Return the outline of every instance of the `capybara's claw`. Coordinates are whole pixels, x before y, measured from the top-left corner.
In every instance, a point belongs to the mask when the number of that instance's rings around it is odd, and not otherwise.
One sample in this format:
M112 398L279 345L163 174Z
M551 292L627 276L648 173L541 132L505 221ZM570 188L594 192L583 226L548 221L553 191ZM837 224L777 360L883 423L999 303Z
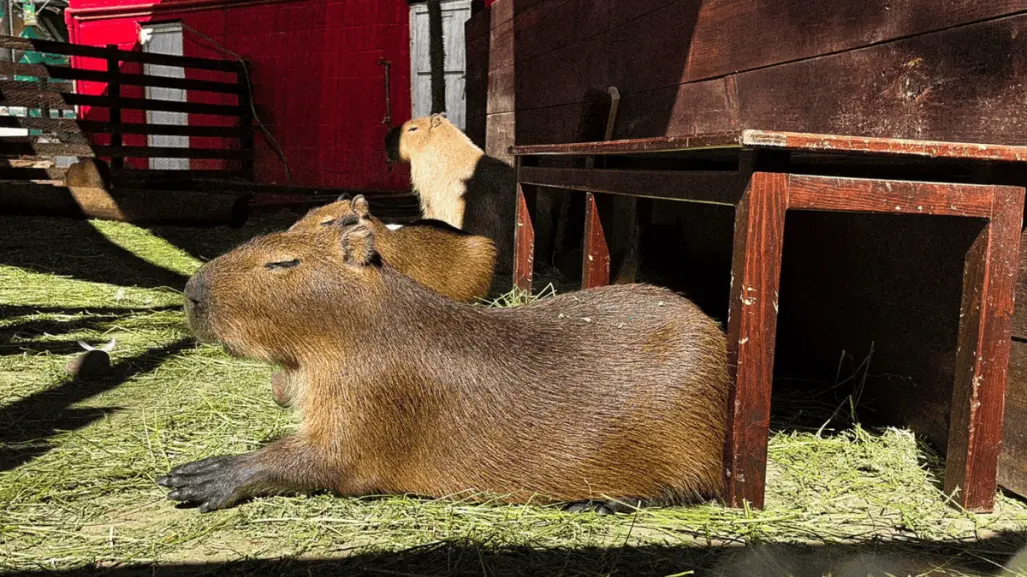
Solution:
M227 507L248 496L248 490L256 472L239 456L221 456L207 459L183 465L174 469L168 474L157 479L157 485L173 489L167 494L168 499L188 504L199 505L202 513Z

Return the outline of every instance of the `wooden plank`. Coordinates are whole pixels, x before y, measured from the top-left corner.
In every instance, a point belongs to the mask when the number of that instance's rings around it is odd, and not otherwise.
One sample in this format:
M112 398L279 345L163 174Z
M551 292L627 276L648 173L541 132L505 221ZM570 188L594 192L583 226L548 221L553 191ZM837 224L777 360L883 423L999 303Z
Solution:
M585 216L585 229L582 259L582 289L610 285L610 252L608 240L609 233L608 229L612 224L612 199L604 194L598 198L592 193L586 193Z
M728 343L728 363L734 385L730 393L725 452L725 501L728 506L740 507L747 501L757 508L763 508L770 409L782 250L786 212L788 205L788 180L785 174L763 173L753 173L748 189L736 210L731 290L727 327Z
M531 145L522 145L511 147L510 153L516 156L570 156L619 155L664 152L687 151L712 148L740 148L741 132L726 132L691 136L678 136L586 142Z
M486 143L485 150L486 154L494 158L513 163L513 158L509 153L510 146L514 143L516 122L516 115L512 112L486 115Z
M954 386L944 488L949 495L958 492L957 502L967 510L990 512L994 504L997 465L1001 443L1005 393L1010 349L1011 326L1024 197L1023 188L995 187L994 213L991 221L978 237L966 257Z
M239 94L243 88L239 83L160 76L143 74L121 73L111 73L106 71L64 67L50 66L46 67L49 77L62 79L94 81L103 83L116 82L126 85L162 87L211 92L234 94ZM4 68L0 66L0 74Z
M52 118L40 118L17 116L0 116L0 127L37 129L43 131L68 134L83 133L159 134L195 136L207 136L229 138L240 138L245 131L239 126L212 126L130 123L116 124L111 122Z
M966 1L908 0L901 2L886 0L833 0L829 2L810 2L806 0L782 0L755 3L750 0L708 0L703 2L697 25L691 33L683 32L673 38L686 48L689 56L684 72L684 81L693 81L857 48L1027 10L1027 0L990 0L986 2Z
M637 197L679 200L734 206L742 197L746 181L745 175L734 172L633 170L613 169L588 169L533 167L521 166L519 179L523 182L532 185L596 193L624 195Z
M216 104L171 101L103 95L63 94L63 101L68 104L101 107L120 107L121 109L154 110L189 113L241 117L244 111L241 106Z
M997 479L999 485L1022 496L1027 496L1027 342L1012 340L1004 418L1004 430L1002 442L1002 452L1000 453Z
M186 148L160 147L153 147L143 146L139 147L125 146L120 147L106 146L92 146L93 152L98 156L128 158L180 158L203 159L232 159L243 160L253 155L253 150L239 149Z
M114 124L109 122L81 120L77 122L77 126L82 132L93 133L148 134L221 137L226 138L241 138L248 130L238 126L213 126L128 123Z
M610 34L606 33L526 61L518 59L516 66L517 103L518 109L533 109L580 102L589 90L606 92L611 83L609 71ZM560 81L553 82L554 77Z
M1027 68L1027 14L951 29L858 50L740 74L735 83L740 126L770 130L999 144L1023 144L1027 126L1027 115L1023 115L1023 80L1017 71ZM810 79L830 79L826 82L815 82Z
M884 212L894 214L923 214L983 218L988 218L992 215L994 186L944 184L891 180L841 178L801 175L789 175L789 207L793 209L830 211L835 212Z
M116 82L109 82L107 89L107 94L111 101L108 107L108 111L109 121L115 125L119 125L123 122L122 112L122 108L120 104L121 90L120 84ZM106 60L106 68L108 73L113 74L119 72L119 62L117 58L113 53L117 47L113 43L106 46L111 53ZM110 160L110 167L115 173L121 171L124 167L124 157L118 156L113 156ZM123 135L119 132L112 132L110 138L110 146L116 148L121 148L123 144Z
M98 218L142 224L242 225L248 217L247 197L242 195L212 194L208 192L174 191L158 191L143 189L108 191L101 188L79 187L68 188L44 184L20 183L6 183L0 189L0 214L15 214Z
M823 134L810 134L789 132L754 130L741 131L740 144L749 147L806 151L810 152L853 153L919 157L935 159L1022 162L1027 161L1027 146L932 141Z
M0 48L104 59L114 58L120 61L145 63L231 72L235 70L235 62L231 61L202 58L176 56L134 51L127 51L109 47L105 48L35 39L19 38L7 36L0 36Z
M252 150L238 149L229 149L195 148L102 146L86 144L42 143L28 139L2 138L0 142L0 155L11 156L57 156L62 155L73 156L129 157L146 158L150 157L167 158L230 159L244 159L253 155Z
M688 63L690 44L703 2L699 0L681 0L666 5L621 25L613 26L610 50L610 82L623 90L626 95L646 92L659 88L678 85L684 82L684 72Z
M243 179L245 175L244 171L231 169L217 170L196 170L124 169L114 174L113 179L116 187L125 186L138 188L144 185L148 188L164 189L191 189L191 185L201 189L210 189L209 181L217 181L219 190L233 190L233 186L227 186L224 182L233 179Z
M515 218L516 225L515 230L514 262L513 283L519 290L530 293L532 288L534 265L535 239L533 224L534 211L536 198L536 191L534 187L519 182L517 186L517 202Z

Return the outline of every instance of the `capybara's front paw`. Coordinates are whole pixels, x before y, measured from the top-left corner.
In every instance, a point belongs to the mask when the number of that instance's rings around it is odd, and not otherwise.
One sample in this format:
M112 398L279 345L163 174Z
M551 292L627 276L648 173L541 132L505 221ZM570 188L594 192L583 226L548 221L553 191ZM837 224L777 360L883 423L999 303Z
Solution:
M169 499L193 505L198 505L202 513L230 507L249 495L248 488L253 486L256 473L255 468L248 464L245 455L214 457L190 463L174 468L167 475L156 479L158 485L172 489L168 495Z

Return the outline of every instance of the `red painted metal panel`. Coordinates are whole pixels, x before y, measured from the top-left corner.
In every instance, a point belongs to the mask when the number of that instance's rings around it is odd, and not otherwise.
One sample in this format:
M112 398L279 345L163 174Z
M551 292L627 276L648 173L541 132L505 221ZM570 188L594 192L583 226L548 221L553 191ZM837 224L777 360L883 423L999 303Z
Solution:
M409 24L406 4L392 0L296 0L276 2L232 3L179 12L167 9L177 2L154 0L71 0L67 18L72 42L90 45L118 44L123 49L138 49L138 25L151 19L166 20L179 19L188 27L197 30L250 61L254 100L260 118L282 147L297 185L404 190L409 186L409 171L397 165L390 173L382 145L389 127L381 123L385 116L384 69L378 62L382 57L391 62L391 114L394 124L408 120L411 107L410 83ZM258 129L256 137L255 166L258 182L286 182L282 164ZM230 58L186 30L185 55ZM189 102L234 104L235 96L190 91ZM76 10L143 6L127 17L90 10L88 19L76 18ZM230 80L232 76L217 72L189 70L189 79ZM194 138L194 146L213 147L234 145L234 140L215 138ZM106 90L104 83L80 82L77 89L84 94L103 94ZM226 118L191 115L190 124L208 125L226 122ZM105 63L91 59L75 58L73 66L102 70ZM192 160L194 170L223 167L223 160ZM127 146L145 145L145 136L125 136ZM143 112L124 111L126 121L144 121ZM138 16L148 6L162 5L155 16ZM84 116L100 118L107 110L83 111ZM141 87L122 87L125 96ZM145 166L145 159L132 164Z

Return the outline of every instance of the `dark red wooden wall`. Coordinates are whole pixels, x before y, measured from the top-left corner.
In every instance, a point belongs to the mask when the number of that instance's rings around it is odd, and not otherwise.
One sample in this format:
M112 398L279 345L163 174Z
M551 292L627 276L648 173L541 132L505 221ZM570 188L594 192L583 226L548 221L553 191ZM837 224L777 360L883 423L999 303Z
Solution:
M406 189L409 185L408 173L399 165L389 172L383 150L385 105L383 57L391 62L391 110L394 123L404 122L410 115L409 5L399 0L151 0L72 0L67 16L72 42L91 45L117 44L124 49L137 49L139 22L179 19L252 63L254 96L259 116L283 148L296 184L377 189ZM257 130L255 166L258 182L285 183L284 167ZM184 55L229 59L186 30ZM190 101L234 104L235 97L196 92L189 95ZM77 89L88 94L105 93L106 85L81 81ZM225 144L218 138L192 138L191 146L219 147ZM193 169L216 167L219 160L192 160ZM76 59L73 65L98 68L105 64L92 59ZM190 123L214 124L217 117L191 115ZM125 111L125 121L141 122L145 119L141 111ZM191 77L217 80L217 74L191 70ZM123 87L123 96L142 96L141 88ZM126 137L126 145L145 145L144 137ZM145 160L132 160L131 165L144 166Z

